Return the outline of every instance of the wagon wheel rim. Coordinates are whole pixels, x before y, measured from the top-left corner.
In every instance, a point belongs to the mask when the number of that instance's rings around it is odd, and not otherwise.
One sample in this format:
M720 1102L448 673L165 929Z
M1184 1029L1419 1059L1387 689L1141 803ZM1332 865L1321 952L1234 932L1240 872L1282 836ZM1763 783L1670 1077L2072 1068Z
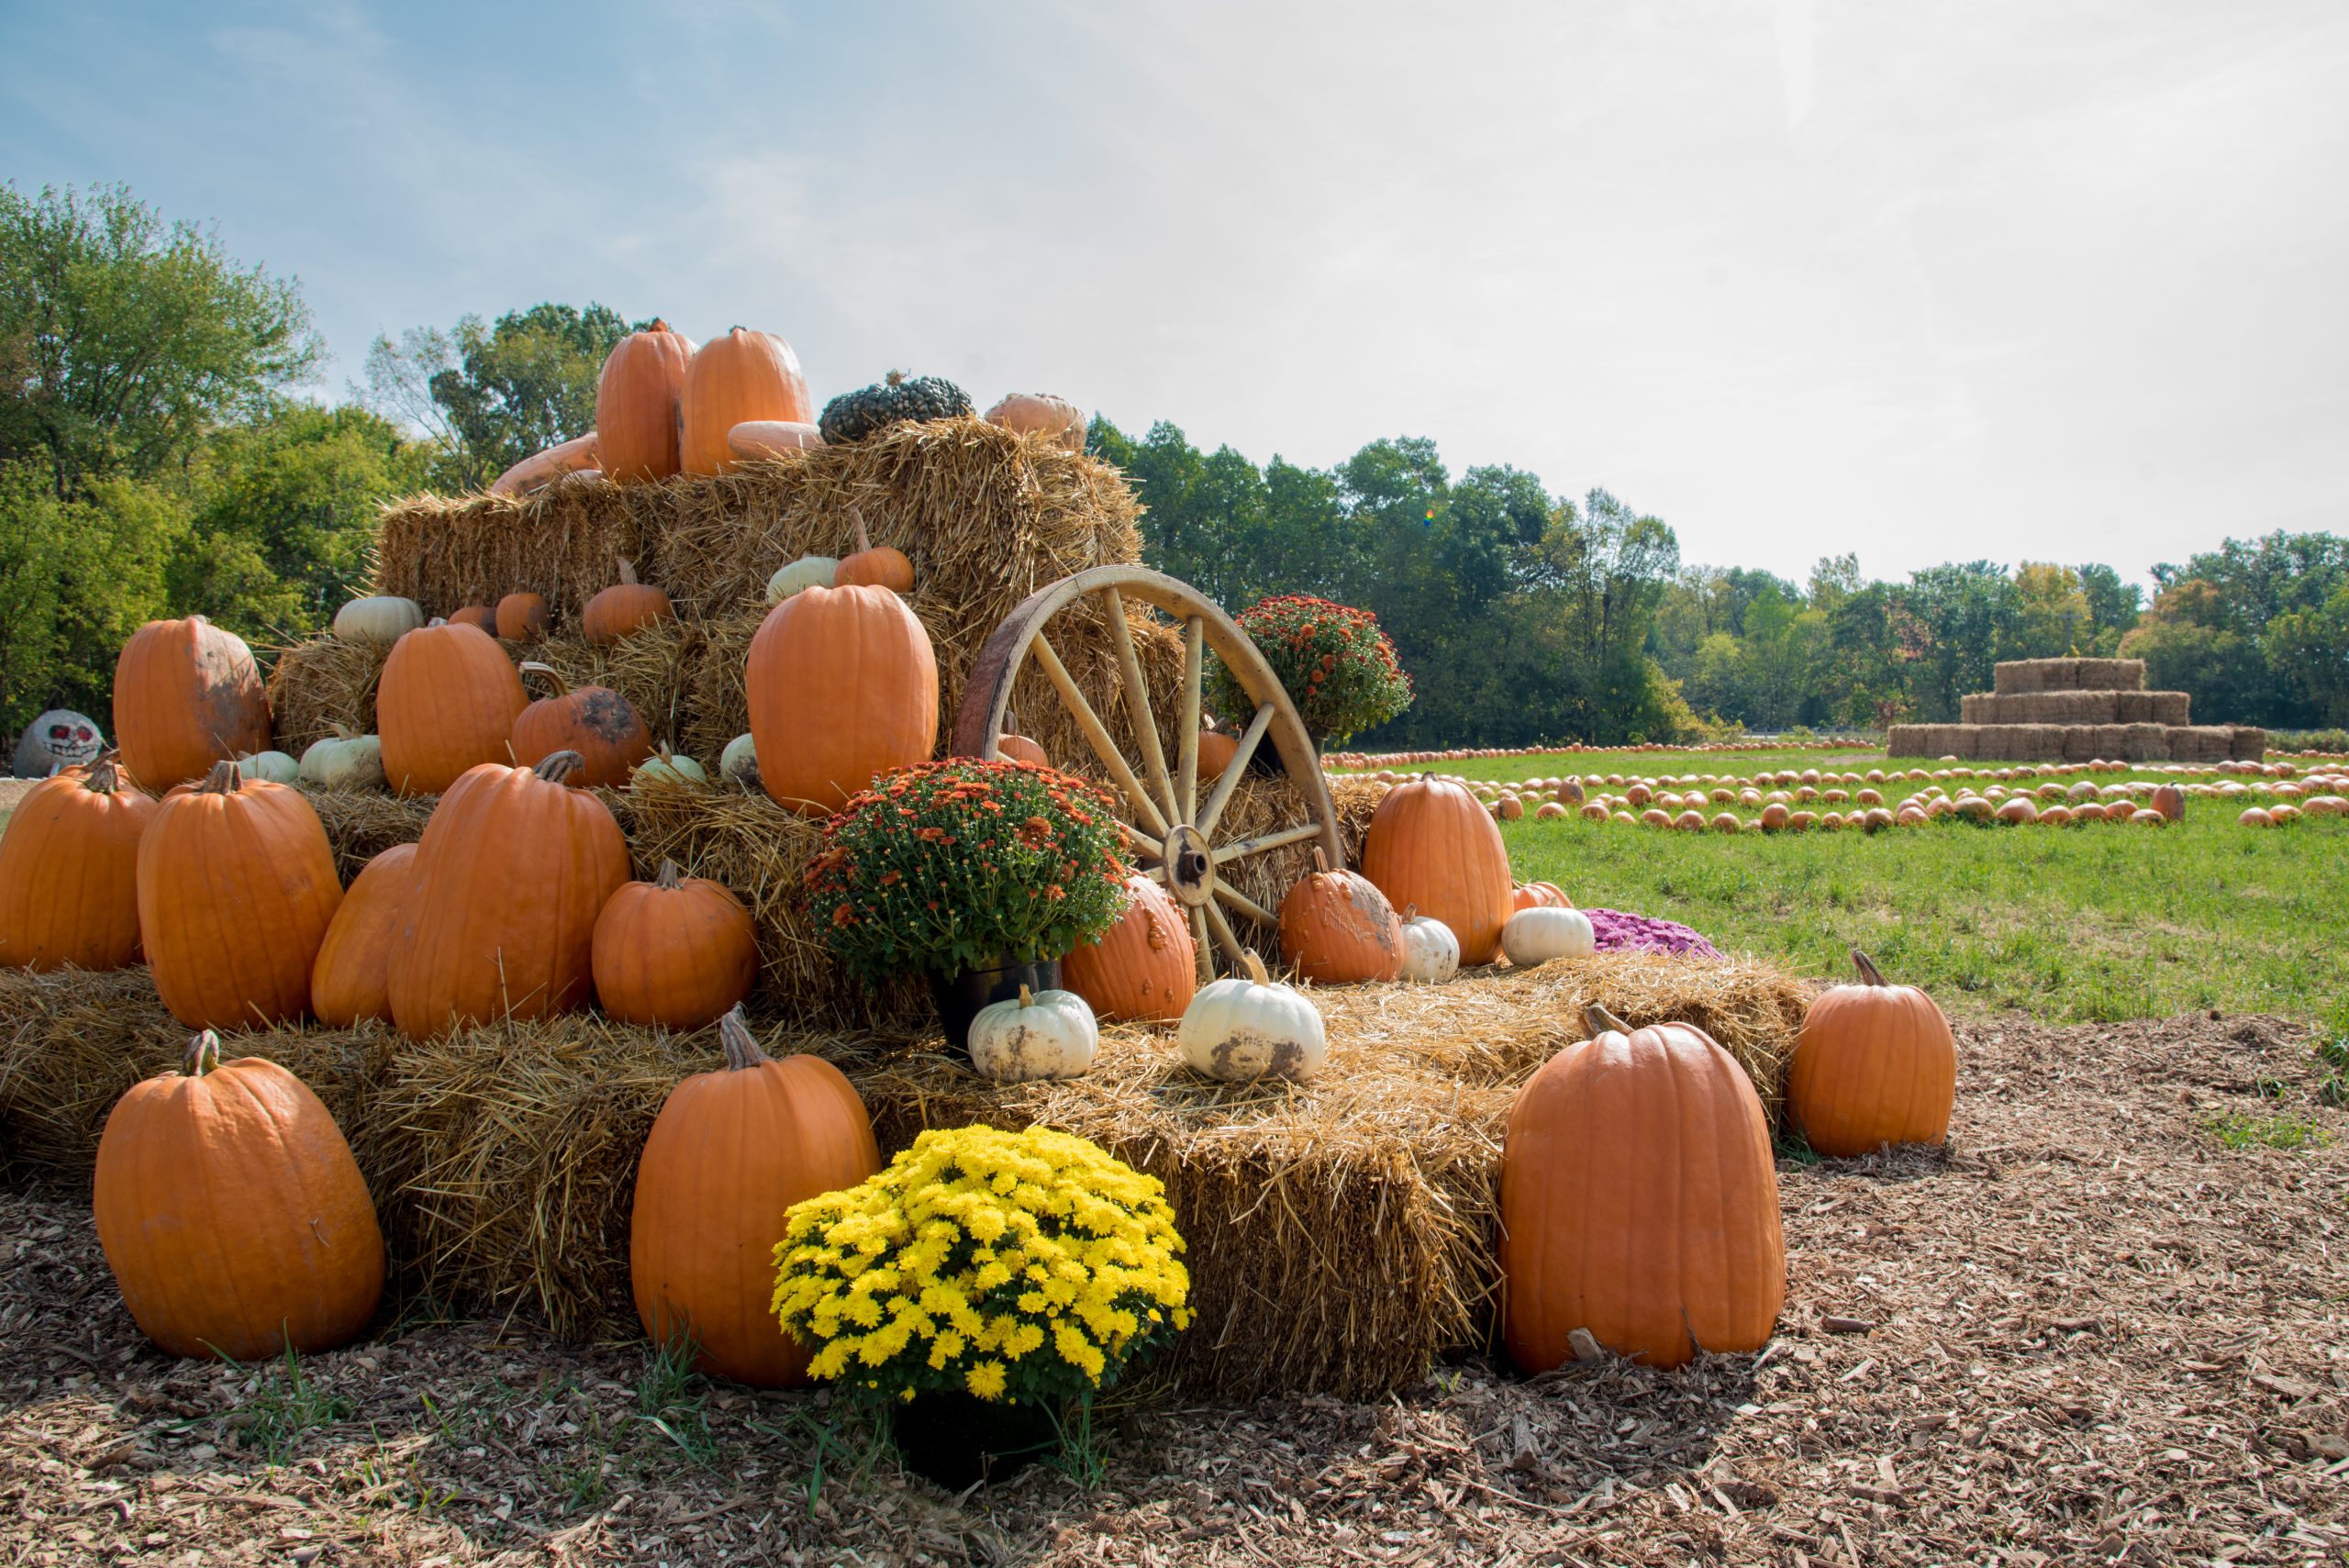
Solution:
M1111 782L1129 850L1187 914L1202 983L1215 979L1218 951L1230 972L1241 972L1249 945L1232 925L1235 914L1273 932L1278 918L1219 873L1235 862L1296 844L1318 845L1332 867L1344 864L1336 813L1311 738L1286 691L1252 641L1222 609L1184 582L1143 568L1108 566L1076 573L1030 595L994 632L977 655L954 725L954 753L998 761L1015 684L1030 660L1041 669ZM1117 657L1123 703L1140 756L1125 758L1045 633L1052 619L1087 598L1097 600ZM1135 600L1174 619L1183 639L1183 670L1175 724L1176 753L1170 767L1125 612ZM1303 821L1241 839L1219 833L1225 810L1258 751L1269 740L1302 800ZM1254 708L1231 760L1203 796L1197 773L1205 655L1209 651L1221 660Z

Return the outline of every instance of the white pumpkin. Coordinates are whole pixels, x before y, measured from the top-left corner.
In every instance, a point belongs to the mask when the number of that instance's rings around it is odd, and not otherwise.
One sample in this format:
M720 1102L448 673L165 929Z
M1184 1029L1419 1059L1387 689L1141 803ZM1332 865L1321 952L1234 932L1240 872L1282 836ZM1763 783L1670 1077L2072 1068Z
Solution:
M720 754L720 778L750 793L758 795L763 787L752 735L745 733L729 741Z
M292 784L298 780L300 764L295 758L282 751L268 750L257 753L239 755L237 759L242 777L248 780L258 780L282 784Z
M780 603L805 588L812 586L834 587L838 559L809 554L782 567L772 575L767 585L767 600L770 605Z
M688 784L707 786L708 781L706 770L692 757L673 752L663 745L654 756L638 765L631 774L630 788L649 779L681 784Z
M1019 997L983 1007L970 1024L966 1037L973 1063L981 1074L1000 1084L1080 1077L1092 1064L1099 1038L1093 1010L1080 995L1061 989L1034 993L1023 984Z
M1408 909L1402 924L1403 959L1399 978L1416 984L1440 984L1450 980L1458 971L1460 964L1459 944L1453 932L1442 921L1419 916Z
M1555 959L1589 957L1595 951L1595 931L1587 917L1578 910L1551 906L1536 906L1515 911L1502 927L1501 942L1503 950L1513 967L1531 967Z
M1198 990L1186 1009L1177 1029L1177 1044L1188 1064L1205 1075L1227 1082L1249 1082L1270 1074L1302 1082L1316 1073L1328 1057L1323 1018L1310 1002L1290 986L1271 982L1262 962L1252 951L1244 955L1249 975L1215 981Z
M336 614L331 627L335 636L346 639L388 644L426 623L421 607L413 600L401 596L383 595L359 598L346 603Z
M380 738L373 734L358 736L340 733L313 743L303 754L297 768L299 780L320 787L341 789L384 788L386 782L382 761Z

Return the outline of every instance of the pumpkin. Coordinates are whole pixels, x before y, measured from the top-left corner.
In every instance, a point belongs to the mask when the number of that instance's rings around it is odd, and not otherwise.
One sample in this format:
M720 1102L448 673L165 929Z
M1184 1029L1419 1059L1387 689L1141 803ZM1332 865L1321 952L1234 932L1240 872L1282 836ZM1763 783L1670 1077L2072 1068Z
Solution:
M529 705L518 671L495 641L473 628L443 623L421 628L398 640L385 662L378 684L377 711L383 768L390 786L401 795L435 795L446 790L471 767L509 761L514 723Z
M1993 814L1996 820L2006 825L2030 825L2036 822L2038 816L2037 806L2031 799L2021 796L2013 796L1998 803Z
M1539 906L1514 911L1503 927L1501 940L1505 954L1514 967L1526 968L1556 959L1590 957L1595 951L1595 932L1589 918L1577 910L1564 907Z
M680 402L687 366L696 350L692 341L656 317L647 329L630 333L615 345L599 373L596 409L596 452L603 471L615 484L628 484L665 479L681 472Z
M918 422L969 416L974 411L970 398L959 386L940 377L912 376L895 370L886 373L884 382L835 396L825 406L818 423L825 441L833 444L850 443L871 437L899 422Z
M284 784L295 784L299 778L299 764L296 759L282 751L272 750L239 756L235 759L244 777Z
M2152 808L2172 822L2182 822L2185 814L2186 792L2176 784L2165 783L2156 786L2153 791L2150 803Z
M1385 895L1368 879L1348 870L1330 870L1319 847L1313 850L1314 871L1297 882L1284 898L1277 916L1284 963L1317 984L1394 980L1400 972L1402 961L1401 923Z
M1449 927L1431 917L1419 916L1414 907L1407 907L1401 925L1403 961L1397 978L1415 984L1441 984L1455 976L1460 966L1459 945Z
M416 882L387 980L394 1021L402 1033L418 1040L506 1016L529 1020L567 1012L585 1004L592 986L592 947L596 921L605 903L629 878L628 846L607 808L593 793L567 788L567 777L584 764L577 752L556 752L529 769L486 762L469 770L445 793L424 828L415 868Z
M1574 1355L1571 1334L1583 1329L1604 1348L1656 1367L1680 1366L1699 1352L1753 1351L1767 1342L1785 1296L1786 1262L1771 1143L1761 1105L1742 1068L1700 1029L1675 1022L1634 1030L1596 1006L1587 1015L1595 1038L1564 1049L1539 1069L1519 1093L1506 1127L1499 1192L1504 1339L1511 1360L1529 1375L1553 1369Z
M1008 714L1006 728L997 738L996 749L1000 757L1008 761L1027 762L1039 766L1052 766L1050 757L1041 746L1030 739L1017 732L1016 719Z
M813 422L815 414L795 351L782 338L737 327L696 350L688 362L680 398L682 427L681 462L685 473L714 475L740 462L728 444L731 429L747 421Z
M1218 980L1199 989L1183 1012L1176 1040L1185 1061L1198 1073L1224 1082L1250 1082L1270 1074L1299 1082L1310 1078L1327 1060L1326 1034L1321 1016L1309 1001L1288 985L1271 982L1261 961L1252 950L1243 954L1247 974Z
M551 627L549 607L543 596L535 593L518 592L501 597L495 613L495 633L501 639L511 641L532 641L543 639Z
M751 793L763 793L757 763L754 737L746 732L728 742L721 754L719 773L721 779Z
M1238 754L1238 741L1236 738L1208 728L1200 732L1198 742L1198 778L1203 783L1219 778Z
M575 473L593 471L597 463L596 438L592 432L528 456L500 474L488 488L491 495L516 497L560 481Z
M235 762L221 762L195 790L162 801L139 842L135 876L141 940L160 997L174 1017L191 1029L253 1028L298 1019L307 1011L313 964L343 894L330 846L316 811L298 791L276 784L243 781Z
M88 765L106 749L104 739L95 720L74 710L52 709L39 714L21 734L12 758L14 776L23 779L42 779L63 768Z
M390 595L352 599L339 609L332 620L332 634L343 640L391 644L403 635L425 624L426 617L415 600Z
M250 650L242 639L195 615L184 619L150 621L129 639L117 659L113 693L113 719L121 768L146 790L160 792L180 783L204 777L214 762L265 749L270 738L270 716L264 687Z
M1864 952L1851 952L1862 983L1831 987L1811 1005L1798 1035L1787 1087L1788 1110L1816 1151L1834 1158L1854 1157L1887 1144L1943 1144L1955 1096L1955 1046L1950 1025L1923 990L1889 984Z
M727 432L727 443L731 457L746 462L782 457L787 453L819 449L826 444L817 426L802 422L774 420L750 420L736 424Z
M2274 826L2273 818L2267 810L2254 806L2243 809L2240 814L2238 820L2240 825L2248 828L2265 828ZM0 846L0 853L5 853L5 846Z
M1497 826L1468 791L1457 784L1423 777L1397 786L1379 802L1367 830L1361 868L1396 906L1414 906L1450 929L1458 940L1462 963L1474 966L1490 962L1497 951L1501 927L1511 911L1513 886L1507 852Z
M800 813L833 813L882 772L927 760L935 747L939 701L938 672L928 632L897 594L880 587L807 588L771 609L752 640L747 662L748 702L763 784L772 799Z
M592 973L602 1011L627 1022L685 1031L707 1027L746 998L758 974L759 958L753 918L736 895L717 881L682 877L674 861L663 860L653 882L629 882L613 894L596 918L592 942Z
M1571 900L1557 884L1546 881L1529 883L1519 886L1512 895L1512 909L1519 910L1539 907L1574 908Z
M85 769L47 778L21 796L0 833L0 966L45 972L68 965L90 971L117 970L137 962L140 946L136 873L139 840L158 811L157 803L124 778L112 753L103 753Z
M691 1342L701 1372L765 1389L806 1384L809 1353L779 1329L769 1306L774 1290L774 1248L787 1229L786 1214L794 1204L863 1183L882 1165L864 1106L840 1070L811 1055L769 1060L736 1011L719 1022L726 1066L685 1078L670 1092L647 1138L637 1171L630 1223L629 1270L633 1299L645 1333L657 1346Z
M1065 989L1035 993L1023 984L1017 998L985 1006L974 1018L967 1030L968 1049L975 1071L997 1084L1074 1078L1085 1074L1094 1060L1098 1041L1095 1014L1083 996Z
M190 1044L182 1071L138 1083L111 1109L98 1146L93 1188L95 1228L124 1302L141 1331L168 1354L255 1362L284 1353L329 1351L362 1333L377 1307L385 1277L384 1246L366 1184L339 1128L315 1094L284 1068L259 1057L219 1062L217 1037L206 1029Z
M305 750L297 766L297 781L324 788L354 789L385 787L381 737L371 735L354 736L338 725L336 733L314 742Z
M834 585L842 587L866 585L885 587L902 594L912 592L915 579L911 561L901 551L890 547L873 547L861 513L855 518L855 551L840 559L834 576Z
M801 557L779 569L770 577L765 596L769 605L777 604L809 586L833 587L839 562L836 558L811 555Z
M532 703L516 718L511 736L511 756L516 764L531 766L557 751L577 751L584 763L568 781L573 787L618 786L628 782L631 771L652 752L651 733L626 697L608 687L595 685L572 688L553 668L539 662L524 662L518 671L527 685L529 676L540 675L552 688L553 695Z
M985 421L1019 433L1039 435L1069 452L1082 452L1086 445L1088 420L1083 411L1061 397L1040 394L1015 394L1007 395L985 412Z
M1064 986L1085 997L1100 1019L1140 1021L1180 1018L1197 990L1196 942L1184 913L1163 887L1138 872L1126 877L1127 908L1117 923L1095 941L1080 945L1061 961Z
M454 610L446 618L452 624L471 626L494 637L497 635L496 613L495 607L473 603Z
M390 963L413 886L416 843L391 846L369 860L351 884L328 929L311 970L310 1009L319 1022L330 1028L350 1028L367 1020L391 1022L387 989Z
M656 782L682 787L697 785L707 787L708 781L707 773L700 763L690 756L674 753L663 743L655 754L637 767L628 780L630 789L640 782Z
M613 645L660 622L676 619L674 609L664 589L639 583L632 562L623 559L618 562L618 583L600 591L587 602L581 615L581 631L589 643L599 646Z

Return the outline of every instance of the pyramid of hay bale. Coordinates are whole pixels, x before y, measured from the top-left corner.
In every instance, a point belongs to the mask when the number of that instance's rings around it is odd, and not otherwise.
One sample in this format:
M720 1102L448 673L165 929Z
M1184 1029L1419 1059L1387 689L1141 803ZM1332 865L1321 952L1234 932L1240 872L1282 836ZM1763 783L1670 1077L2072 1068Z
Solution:
M1894 725L1887 738L1887 754L2021 762L2191 762L2260 761L2266 749L2266 731L2249 726L2198 726L2191 722L2188 693L2144 691L2144 664L2137 660L2065 658L2002 662L1994 667L1994 691L1963 696L1958 725Z

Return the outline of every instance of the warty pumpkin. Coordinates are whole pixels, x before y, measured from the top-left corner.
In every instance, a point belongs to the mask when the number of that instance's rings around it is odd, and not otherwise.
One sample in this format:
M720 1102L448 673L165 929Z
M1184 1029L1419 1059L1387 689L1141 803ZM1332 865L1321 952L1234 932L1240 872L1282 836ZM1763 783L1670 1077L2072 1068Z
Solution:
M349 1028L366 1020L391 1021L387 987L390 963L413 887L416 843L391 846L369 860L347 889L326 932L311 971L311 1014L328 1028Z
M161 801L139 842L136 877L141 940L161 1000L180 1022L195 1029L247 1029L298 1019L307 1011L314 962L343 895L328 840L316 811L296 789L264 782L245 782L233 762L222 762L194 790Z
M113 695L113 719L121 766L141 787L157 794L177 784L205 776L214 762L268 748L271 718L263 684L249 648L242 639L195 615L184 619L150 621L128 639L117 659Z
M927 760L936 746L940 680L929 634L900 596L885 588L806 588L771 609L753 639L746 664L748 704L763 786L778 804L807 815L833 813L881 772Z
M861 513L855 517L855 550L839 560L833 577L833 585L841 587L865 585L884 587L901 594L912 592L915 580L912 563L903 552L892 547L876 547L872 544Z
M618 583L595 594L581 612L581 632L589 643L607 647L660 622L675 619L675 611L664 589L640 583L631 562L622 559L617 562Z
M472 627L440 623L412 631L395 644L379 679L377 705L382 759L387 784L403 796L443 792L472 766L509 761L514 725L529 703L517 669L495 641Z
M507 641L532 641L544 639L551 624L549 606L543 596L535 593L518 592L503 596L495 609L494 624L495 637Z
M1679 1366L1699 1352L1757 1351L1769 1338L1784 1299L1786 1262L1771 1143L1761 1104L1742 1068L1700 1029L1674 1022L1634 1030L1595 1006L1587 1016L1595 1038L1562 1050L1530 1078L1517 1097L1505 1130L1500 1188L1504 1337L1511 1361L1529 1375L1549 1371L1573 1357L1572 1333L1585 1329L1604 1348L1655 1367Z
M1100 1019L1141 1021L1179 1019L1197 990L1197 949L1193 933L1180 907L1160 884L1136 872L1124 881L1130 904L1117 923L1097 940L1080 945L1062 960L1062 984L1085 999Z
M596 435L591 432L528 456L500 474L488 488L491 495L518 497L575 474L596 473L598 459Z
M1829 1157L1853 1158L1886 1145L1944 1143L1954 1098L1955 1045L1948 1021L1928 995L1914 987L1890 984L1865 952L1852 951L1862 982L1831 987L1811 1005L1798 1039L1787 1087L1789 1112L1815 1151Z
M828 1062L806 1054L774 1062L758 1047L737 1009L719 1022L726 1067L686 1078L670 1092L649 1134L639 1163L630 1224L630 1281L636 1308L647 1337L659 1346L691 1341L700 1371L763 1388L794 1387L807 1382L808 1353L780 1329L769 1307L774 1287L774 1251L793 1204L858 1184L882 1164L864 1106L845 1077Z
M1397 908L1410 905L1450 928L1458 941L1463 965L1489 964L1498 951L1500 929L1511 911L1513 885L1507 851L1496 824L1466 789L1450 782L1421 777L1394 788L1379 802L1367 830L1361 868Z
M617 787L627 783L632 770L652 752L652 738L634 708L623 695L599 684L572 688L551 666L528 660L518 668L527 688L529 676L539 675L552 688L552 694L529 704L516 719L511 737L511 758L518 766L531 766L557 751L577 751L584 761L568 781L573 787Z
M603 1012L629 1023L685 1030L705 1028L741 1003L758 976L759 959L753 918L737 895L718 881L682 877L674 861L663 860L653 882L629 882L613 894L596 918L591 954L593 979Z
M593 933L603 905L629 878L627 845L610 812L593 793L567 788L566 779L583 764L578 753L563 751L528 769L486 762L469 771L441 796L419 840L415 884L387 980L394 1021L404 1035L421 1040L511 1015L525 1019L551 1016L584 1006L591 993Z
M681 395L681 460L684 473L711 474L726 472L741 462L729 448L729 436L736 426L751 420L814 424L817 416L795 352L783 338L738 327L697 349L687 364Z
M117 970L138 962L139 929L136 872L139 842L159 809L156 802L124 777L112 752L105 752L85 769L59 773L38 784L19 800L0 834L0 965L45 973L67 965L93 971Z
M98 1147L93 1189L95 1228L126 1306L142 1332L171 1355L253 1362L284 1353L321 1351L347 1342L365 1329L380 1299L386 1268L382 1236L366 1183L331 1115L301 1080L265 1058L218 1062L218 1038L207 1029L192 1041L182 1071L136 1084L112 1108Z
M1316 984L1338 984L1392 980L1399 974L1403 959L1401 922L1385 895L1366 878L1351 871L1330 869L1320 848L1313 850L1314 871L1299 880L1285 896L1277 915L1283 962Z
M696 350L692 341L656 317L647 329L630 333L615 345L599 373L596 404L596 452L604 473L616 484L626 484L662 480L681 471L681 400L686 368Z

